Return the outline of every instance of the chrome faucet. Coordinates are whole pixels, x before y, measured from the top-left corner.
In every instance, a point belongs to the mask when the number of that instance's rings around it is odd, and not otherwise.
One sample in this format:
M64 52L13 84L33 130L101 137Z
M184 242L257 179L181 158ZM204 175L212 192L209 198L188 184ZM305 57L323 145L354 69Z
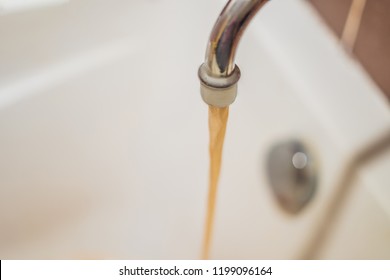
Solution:
M264 4L271 0L229 0L219 16L214 26L209 39L204 63L200 67L198 73L201 84L201 96L206 103L217 107L226 107L233 103L237 94L237 83L240 77L240 70L234 62L235 55L240 38L246 27L257 12Z

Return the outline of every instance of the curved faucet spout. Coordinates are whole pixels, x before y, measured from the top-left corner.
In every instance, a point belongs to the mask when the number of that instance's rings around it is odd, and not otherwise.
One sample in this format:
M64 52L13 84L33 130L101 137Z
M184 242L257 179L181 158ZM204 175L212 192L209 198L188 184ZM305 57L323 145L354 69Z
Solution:
M206 53L205 63L209 69L210 73L220 76L229 76L233 71L235 66L234 61L236 50L242 34L246 27L257 12L268 0L230 0L221 13L215 24L210 36Z
M201 66L198 73L201 81L201 93L204 101L211 105L219 107L224 107L229 105L234 102L236 95L237 87L237 83L240 77L240 71L234 62L235 55L240 38L246 27L257 12L268 0L229 0L217 20L211 33L208 44L206 53L205 62Z

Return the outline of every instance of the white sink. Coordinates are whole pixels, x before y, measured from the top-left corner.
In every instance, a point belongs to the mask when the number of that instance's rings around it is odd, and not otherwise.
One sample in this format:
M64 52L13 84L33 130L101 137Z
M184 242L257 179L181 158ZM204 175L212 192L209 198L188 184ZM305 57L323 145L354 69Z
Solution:
M207 106L200 99L197 69L202 62L209 32L224 2L166 0L150 1L98 1L84 0L51 7L0 16L0 204L0 258L93 258L134 259L199 258L207 194L208 154ZM361 171L349 188L359 198L352 201L343 200L339 217L346 218L364 203L369 214L361 223L370 223L371 231L339 251L331 249L340 246L338 237L348 239L348 231L343 230L344 221L332 222L321 247L313 249L309 242L315 239L330 210L349 162L358 152L390 131L390 112L388 104L358 64L350 59L304 1L272 1L257 16L244 36L237 57L242 73L237 101L231 106L220 186L212 258L301 258L309 251L320 258L389 258L390 242L387 236L373 250L369 234L389 231L390 177L385 167L390 165L390 155L381 157L377 163ZM270 190L264 167L267 153L274 142L298 137L309 145L319 164L319 186L312 202L297 216L286 215L278 206Z

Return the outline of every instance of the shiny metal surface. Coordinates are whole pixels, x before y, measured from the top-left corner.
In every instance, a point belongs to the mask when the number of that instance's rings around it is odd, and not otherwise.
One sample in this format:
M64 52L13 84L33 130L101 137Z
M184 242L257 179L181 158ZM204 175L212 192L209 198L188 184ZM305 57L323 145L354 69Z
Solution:
M240 70L235 64L234 60L236 51L241 37L246 27L257 12L268 0L230 0L224 8L218 18L212 30L208 44L205 58L205 62L201 66L198 73L201 83L201 90L203 100L210 105L221 107L227 106L234 102L236 96L237 88L236 84L240 77ZM229 97L224 96L225 92L229 93ZM208 98L209 93L213 95L213 98Z
M317 186L317 181L318 174L314 158L301 141L295 140L290 140L285 142L279 143L272 147L268 155L267 162L267 175L270 185L278 203L285 211L291 214L295 214L301 211L313 197Z
M234 60L237 47L243 32L253 17L257 12L268 0L230 0L225 7L219 16L214 26L210 36L206 53L205 62L211 74L224 77L228 76L232 73L235 66Z
M205 62L200 67L198 73L201 83L200 89L202 98L205 103L213 106L222 108L228 106L234 102L236 98L237 92L237 83L240 77L240 70L238 66L235 67L233 72L230 76L224 77L218 77L212 76L208 74L208 68Z

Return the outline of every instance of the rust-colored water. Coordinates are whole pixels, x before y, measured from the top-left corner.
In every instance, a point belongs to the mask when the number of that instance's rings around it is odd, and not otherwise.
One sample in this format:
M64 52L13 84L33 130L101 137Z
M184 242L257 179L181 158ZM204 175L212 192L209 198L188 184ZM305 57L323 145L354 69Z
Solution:
M209 106L209 128L210 140L209 147L210 159L209 182L209 187L206 218L202 251L202 259L208 259L209 255L213 230L218 184L220 174L221 166L222 153L228 117L229 109L228 107L220 108Z

